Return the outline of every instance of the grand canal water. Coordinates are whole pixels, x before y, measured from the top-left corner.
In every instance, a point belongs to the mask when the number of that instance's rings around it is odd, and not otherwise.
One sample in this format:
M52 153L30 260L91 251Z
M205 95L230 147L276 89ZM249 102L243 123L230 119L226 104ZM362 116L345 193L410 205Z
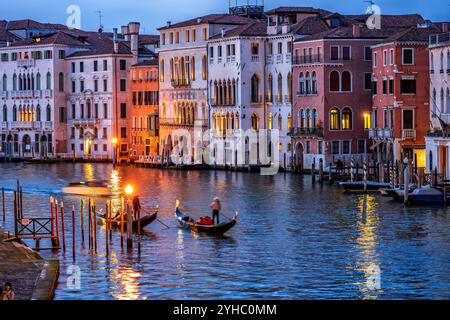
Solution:
M61 259L61 274L55 299L425 299L450 298L450 218L448 210L437 207L422 207L408 208L375 195L348 195L336 186L312 185L310 177L281 174L273 177L245 173L164 171L130 167L120 168L114 172L111 166L102 164L37 165L33 164L1 164L0 169L0 187L14 188L16 179L20 179L24 189L24 210L27 216L49 216L48 196L53 195L64 200L66 208L79 207L79 199L58 194L69 181L100 179L109 179L117 192L127 183L135 184L144 204L150 205L156 201L161 207L160 218L172 228L166 229L156 222L145 229L141 244L141 254L136 247L132 253L121 249L118 234L114 234L111 257L106 257L104 247L104 230L99 228L99 248L97 256L80 246L79 227L77 222L77 260L73 262L71 250L71 227L67 226L68 251L64 254L42 251L44 257ZM178 228L173 214L175 202L178 198L187 211L207 213L207 208L215 194L222 198L225 211L231 215L234 210L240 210L240 224L224 237L197 235ZM67 286L67 268L72 265L81 267L81 290L75 291ZM12 230L11 196L8 192L7 206L9 215L3 227ZM381 270L381 287L376 289L372 286L373 270ZM70 221L71 214L66 211L66 221ZM97 206L105 202L98 200Z

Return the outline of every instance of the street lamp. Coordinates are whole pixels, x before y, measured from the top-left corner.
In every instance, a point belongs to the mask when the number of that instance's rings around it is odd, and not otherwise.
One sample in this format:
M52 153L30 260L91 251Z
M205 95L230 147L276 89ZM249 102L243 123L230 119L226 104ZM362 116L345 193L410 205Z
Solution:
M128 197L129 199L130 197L134 192L134 189L132 185L128 184L125 188L125 193Z

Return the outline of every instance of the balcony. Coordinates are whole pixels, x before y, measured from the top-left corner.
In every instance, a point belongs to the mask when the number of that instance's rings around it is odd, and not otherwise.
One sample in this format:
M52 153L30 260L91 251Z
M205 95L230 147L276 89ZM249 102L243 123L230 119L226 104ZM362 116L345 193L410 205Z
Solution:
M177 88L190 88L191 84L190 80L188 79L173 79L175 80L171 80L171 83L172 87Z
M47 98L51 98L52 96L52 90L45 90L44 93L44 97Z
M306 56L294 56L294 58L293 63L297 65L305 65L312 64L321 63L323 62L323 58L322 55L308 55Z
M272 64L273 62L273 56L271 55L269 55L266 57L267 61L268 64Z
M402 139L405 140L415 140L416 138L416 130L414 129L403 129L402 132Z
M73 125L77 127L95 127L95 126L100 124L101 120L99 119L73 119L72 122Z
M257 95L259 96L252 96L251 99L251 104L260 104L264 103L264 100L262 95Z
M8 92L6 91L1 91L0 94L0 98L4 99L8 98Z
M0 122L0 130L9 130L9 127L8 122Z
M283 63L283 56L282 54L278 54L276 57L276 63L278 64Z
M28 68L36 66L35 65L35 60L33 59L19 59L21 60L17 60L17 65L20 69L20 67L24 68Z
M223 106L231 107L236 105L235 101L223 101L221 102L216 99L212 98L211 100L210 98L210 105L214 107Z
M260 60L259 55L252 55L251 60L253 62L259 62Z
M193 128L195 125L196 124L192 121L184 121L184 123L181 119L173 118L168 118L164 119L160 119L160 127L163 126L180 127L184 127ZM203 121L200 119L198 119L194 121L197 122L201 123ZM202 123L202 127L204 127L207 125L203 124Z
M40 98L42 97L42 93L41 90L34 90L34 93L33 94L35 98Z
M381 139L385 139L392 138L393 136L393 130L388 128L380 128L376 129L372 128L373 129L369 129L369 137L373 139L377 138Z
M292 137L323 137L323 128L319 127L315 128L292 128L289 133L288 135Z

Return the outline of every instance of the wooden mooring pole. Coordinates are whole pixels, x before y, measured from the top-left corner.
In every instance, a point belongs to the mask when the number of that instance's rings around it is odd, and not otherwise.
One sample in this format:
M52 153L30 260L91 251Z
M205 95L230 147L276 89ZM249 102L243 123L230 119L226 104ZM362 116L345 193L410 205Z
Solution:
M88 225L89 243L89 250L93 249L92 248L92 206L91 199L88 199Z
M14 220L15 236L17 239L18 235L18 218L17 201L17 193L18 192L14 191Z
M2 218L4 223L6 218L5 202L5 196L4 189L2 186Z
M59 225L58 208L58 201L56 200L54 201L55 213L55 225L57 246L59 247L60 243L60 236Z
M106 206L106 212L105 219L106 217L105 232L105 243L106 255L108 258L109 254L109 233L110 215L109 204L107 201Z
M66 244L65 229L65 225L64 208L64 204L62 201L60 206L61 224L61 231L63 246L63 252L66 252Z
M75 216L75 206L73 206L72 209L72 255L74 262L76 258L76 244L75 246L76 240L76 230L75 223L76 225Z
M85 239L84 222L84 201L85 200L81 199L80 204L80 223L81 233L82 245L84 246Z
M132 249L133 245L132 234L132 221L133 219L131 209L131 205L129 200L127 200L127 249Z
M121 217L121 247L123 250L124 244L124 211L124 199L122 196L121 201L121 213L120 211Z

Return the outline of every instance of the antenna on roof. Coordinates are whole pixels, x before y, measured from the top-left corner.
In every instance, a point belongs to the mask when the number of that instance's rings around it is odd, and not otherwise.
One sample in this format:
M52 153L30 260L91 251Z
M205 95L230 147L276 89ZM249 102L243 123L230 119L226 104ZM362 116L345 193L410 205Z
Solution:
M99 32L102 32L104 27L102 23L102 18L104 17L101 10L96 11L97 15L98 13L99 21Z

